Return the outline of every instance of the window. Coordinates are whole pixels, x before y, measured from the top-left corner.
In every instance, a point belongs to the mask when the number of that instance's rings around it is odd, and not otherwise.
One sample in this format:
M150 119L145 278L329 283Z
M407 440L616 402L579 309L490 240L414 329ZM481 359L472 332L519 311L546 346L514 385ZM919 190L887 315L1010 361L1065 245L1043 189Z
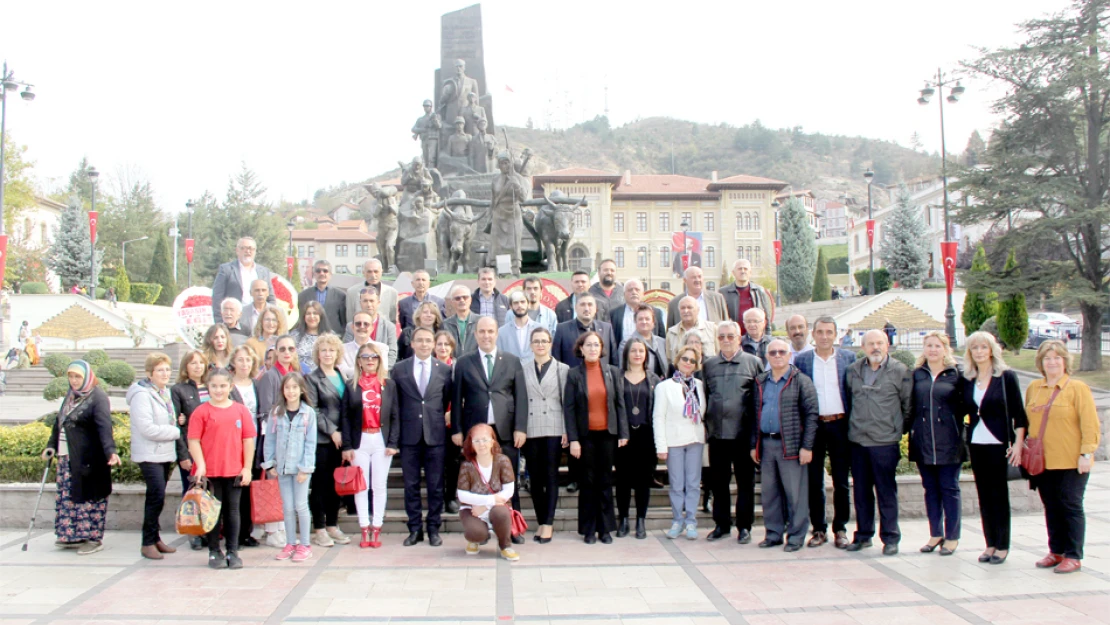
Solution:
M706 288L710 291L714 291L716 290L716 286L715 282L711 281L707 281L709 282L706 282Z
M714 214L709 212L705 212L703 216L703 221L704 231L711 232L715 230L715 223Z
M578 211L576 214L576 223L575 225L576 229L581 230L584 228L583 221L583 215L584 211Z
M613 227L613 232L624 232L624 212L618 212L613 215L614 220Z
M636 212L636 230L639 232L647 232L648 228L647 212Z
M660 232L666 232L670 231L670 212L664 212L659 214L659 228Z
M744 226L743 213L737 211L736 218L736 230L744 230Z
M592 228L592 213L590 209L586 209L584 212L585 226L586 229Z
M753 230L753 222L751 213L745 213L745 230Z
M616 247L614 250L614 259L617 267L622 269L625 265L624 247Z
M639 248L637 255L637 268L644 268L648 267L647 248Z
M350 273L349 269L347 265L338 265L334 268L337 274L348 274Z
M660 249L660 267L666 268L671 266L671 249L667 246L662 246Z
M297 247L297 255L300 259L305 257L305 246L301 245Z
M761 250L760 246L755 246L754 251L754 259L753 259L755 267L761 267Z
M753 248L751 246L747 246L745 250L746 257L750 261L754 260L753 252Z
M693 228L697 226L693 221L691 212L682 212L680 219L680 227L682 222L686 222L689 228Z
M32 235L33 224L31 218L25 218L24 222L23 233L23 241L29 241Z
M334 247L336 247L336 257L348 257L348 245L344 244L342 245L338 244Z
M356 257L369 257L369 245L361 244L360 245L356 245L356 249L355 253Z
M738 246L737 249L737 260L746 258L744 254L744 247L742 246Z
M711 246L707 246L705 249L705 258L707 266L708 267L712 268L716 266L715 255L715 247Z
M44 244L48 243L48 229L46 224L42 223L40 226L40 233L41 243Z
M859 253L860 251L860 236L858 233L854 235L854 249L855 253Z
M309 245L311 246L308 246L308 257L311 258L315 258L315 249L313 245Z
M661 281L660 287L661 289L670 291L671 286L670 288L670 283L666 281L662 282Z

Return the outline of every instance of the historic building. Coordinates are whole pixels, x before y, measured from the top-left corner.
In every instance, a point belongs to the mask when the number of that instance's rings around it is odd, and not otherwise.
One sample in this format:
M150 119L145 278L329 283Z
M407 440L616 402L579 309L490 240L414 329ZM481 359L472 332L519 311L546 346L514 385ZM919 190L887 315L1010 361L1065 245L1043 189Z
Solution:
M292 238L302 276L311 275L311 271L306 271L315 260L326 260L332 262L334 274L361 274L363 262L378 255L375 233L369 232L365 221L358 219L341 221L336 225L320 223L318 228L310 229L293 229Z
M602 259L611 258L616 262L618 279L639 278L650 289L660 288L675 291L682 287L674 270L678 266L674 256L683 250L683 239L699 241L693 250L700 259L709 288L716 288L738 257L751 259L756 278L774 276L773 242L775 235L774 197L787 186L786 182L746 175L718 178L715 171L710 179L678 175L632 175L575 167L533 176L533 188L537 196L559 190L571 197L586 197L590 205L580 212L568 254L571 269L583 268L593 270Z

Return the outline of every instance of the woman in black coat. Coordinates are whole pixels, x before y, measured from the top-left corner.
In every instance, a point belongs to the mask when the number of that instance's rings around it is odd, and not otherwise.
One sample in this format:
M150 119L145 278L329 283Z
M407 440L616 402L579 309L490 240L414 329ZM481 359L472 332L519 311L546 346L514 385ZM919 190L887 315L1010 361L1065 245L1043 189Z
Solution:
M1021 451L1028 426L1028 421L1017 376L1004 364L1001 348L993 336L985 332L976 332L966 339L965 376L970 382L964 387L964 402L970 413L968 436L971 465L975 479L986 550L977 558L980 563L1003 564L1007 558L1010 545L1011 511L1007 483L1008 466L1019 467L1021 460Z
M580 460L578 530L587 544L612 542L611 532L616 528L613 503L613 467L617 449L626 445L629 438L629 427L625 409L623 376L618 368L604 363L604 342L597 332L589 331L580 335L574 346L574 354L583 360L583 364L569 371L563 400L566 429L571 455Z
M43 456L45 460L56 455L58 462L56 479L57 493L55 521L56 545L65 548L76 548L80 556L102 551L108 498L112 491L111 467L121 464L113 437L109 398L99 386L91 366L83 360L76 360L66 369L70 387L60 409Z
M925 495L926 510L930 525L931 539L920 551L929 553L940 547L941 556L953 555L959 541L961 505L959 482L961 464L964 459L963 438L963 423L967 411L964 406L964 388L968 383L958 369L946 334L938 331L926 333L923 354L918 359L913 375L912 409L908 420L909 444L909 460L918 464Z
M309 403L316 409L318 431L315 468L311 478L309 505L314 529L312 542L318 546L331 547L336 543L347 544L351 541L337 526L341 500L335 489L334 470L341 465L342 438L340 429L341 421L346 410L351 392L350 386L336 367L343 350L341 339L329 332L316 337L313 347L313 357L316 367L306 377Z
M637 539L646 539L646 516L654 473L657 466L652 420L655 387L660 381L659 376L644 370L649 347L643 337L633 336L625 343L622 355L626 414L630 430L629 444L617 450L615 461L618 522L617 537L627 536L630 530L628 518L631 499L634 492L636 500L636 518L635 535Z

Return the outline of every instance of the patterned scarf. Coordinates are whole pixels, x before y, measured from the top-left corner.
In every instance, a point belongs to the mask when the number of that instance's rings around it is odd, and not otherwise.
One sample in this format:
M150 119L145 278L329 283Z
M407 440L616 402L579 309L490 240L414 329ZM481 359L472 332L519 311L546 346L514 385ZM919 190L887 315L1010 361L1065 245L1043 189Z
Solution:
M683 412L683 416L696 424L700 422L700 403L697 390L695 377L684 377L677 369L671 378L683 387L685 400Z
M74 360L67 368L67 374L72 372L81 375L83 379L81 386L77 389L70 389L63 402L60 412L60 419L63 423L68 416L91 392L95 386L97 381L96 376L91 367L85 360Z

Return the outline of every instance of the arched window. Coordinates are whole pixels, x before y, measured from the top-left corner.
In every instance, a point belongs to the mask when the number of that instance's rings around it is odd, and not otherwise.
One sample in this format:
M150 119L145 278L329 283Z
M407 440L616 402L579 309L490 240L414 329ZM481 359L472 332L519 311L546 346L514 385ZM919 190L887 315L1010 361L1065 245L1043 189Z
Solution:
M706 246L706 259L707 267L712 268L716 266L715 255L715 246Z
M586 209L584 212L585 226L586 229L592 228L592 214L590 209Z
M580 211L576 213L576 229L581 230L584 228L583 223L583 213L584 212Z
M738 246L737 249L737 260L746 258L744 254L744 247L742 246Z
M745 230L752 230L752 217L750 213L745 213Z
M737 212L736 217L736 230L744 230L743 223L743 215L741 212Z
M23 241L29 241L32 235L32 220L29 218L25 218L23 226Z
M753 252L753 248L749 245L746 249L746 256L744 256L750 260L754 259Z
M758 213L753 213L752 228L754 230L760 230L760 218Z
M761 246L755 246L754 251L755 256L754 257L754 267L761 267Z

